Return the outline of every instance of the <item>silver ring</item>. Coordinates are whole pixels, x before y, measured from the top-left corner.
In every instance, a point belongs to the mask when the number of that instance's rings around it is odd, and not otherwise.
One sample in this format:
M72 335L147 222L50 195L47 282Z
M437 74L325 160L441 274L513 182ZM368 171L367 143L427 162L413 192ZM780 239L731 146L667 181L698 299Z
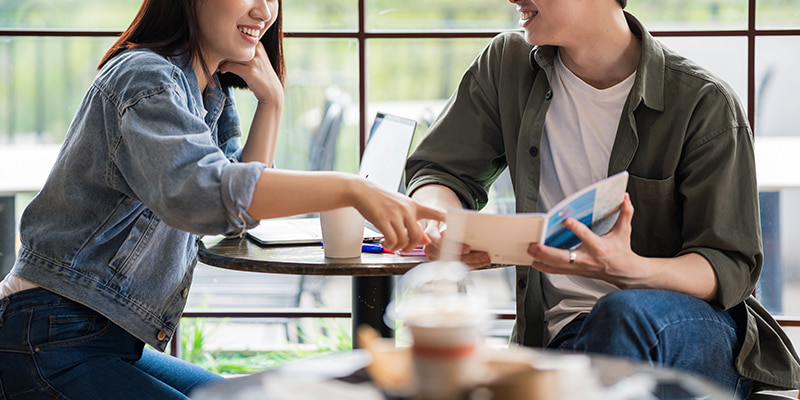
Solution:
M569 249L569 261L567 261L571 264L575 262L577 258L577 254L573 249Z

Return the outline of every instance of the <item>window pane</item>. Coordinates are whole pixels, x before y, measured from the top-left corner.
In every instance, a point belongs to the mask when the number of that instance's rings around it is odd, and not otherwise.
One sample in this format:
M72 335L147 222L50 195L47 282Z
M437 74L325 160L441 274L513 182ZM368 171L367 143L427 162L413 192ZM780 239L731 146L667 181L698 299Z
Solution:
M389 0L367 0L366 23L368 30L456 30L460 29L485 30L520 29L517 23L519 16L514 5L509 3L481 0L407 0L403 1Z
M417 120L417 130L412 149L421 138L427 128L438 115L470 64L488 43L490 39L371 39L368 43L368 118L372 118L378 111L386 112Z
M295 0L283 0L284 18L284 31L316 31L347 30L356 31L358 27L358 0L331 0L317 1Z
M665 45L699 64L727 82L733 88L745 110L747 99L747 39L743 37L658 37L657 39Z
M130 24L139 8L142 0L73 0L41 1L24 0L20 1L0 1L0 28L58 29L97 30L109 30L122 31Z
M80 102L96 73L96 66L107 49L112 45L114 38L97 38L7 37L0 41L0 90L0 143L61 143Z
M358 84L358 51L357 41L352 39L330 39L286 38L285 45L288 72L276 159L276 167L301 170L316 169L356 172L358 168L359 153ZM255 100L250 92L239 91L236 97L244 134L248 132L255 107ZM321 135L328 135L328 146Z
M488 43L489 39L469 39L372 39L368 41L369 99L371 106L390 106L389 102L412 105L417 102L437 101L444 102L451 95L462 76L472 62ZM416 115L404 115L415 119Z
M747 29L747 0L663 0L646 2L636 1L630 1L626 9L639 18L650 31L665 30L720 30Z
M786 51L790 49L797 49L800 44L800 36L796 37L756 37L756 74L755 78L756 86L756 134L760 136L800 136L800 115L797 111L797 106L800 102L800 77L797 73L800 68L800 54L796 51Z
M800 184L798 184L796 163L792 164L800 150L800 120L796 105L800 100L800 79L795 73L800 67L800 55L785 50L800 45L800 37L761 37L756 39L756 148L760 185L771 187L762 193L762 225L765 251L764 268L757 293L770 311L776 314L799 316L800 312L800 249L792 244L800 241Z
M756 29L784 29L791 28L795 29L800 28L800 0L758 0L756 3Z

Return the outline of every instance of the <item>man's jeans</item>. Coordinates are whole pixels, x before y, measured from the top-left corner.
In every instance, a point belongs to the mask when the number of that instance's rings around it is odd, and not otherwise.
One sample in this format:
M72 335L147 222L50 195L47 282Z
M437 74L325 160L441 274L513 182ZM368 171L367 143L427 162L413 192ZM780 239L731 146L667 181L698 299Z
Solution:
M652 365L669 367L690 372L704 377L744 399L748 397L753 387L753 381L740 376L734 365L734 359L740 348L745 334L746 316L743 304L726 311L716 310L706 302L691 296L669 291L636 289L613 292L601 298L589 314L570 323L552 340L548 347L590 353L598 353L644 361Z
M94 311L43 289L32 289L0 299L0 400L16 398L33 399L57 398L68 399L188 399L187 394L196 386L224 379L219 376L182 360L149 349L143 350L143 343Z

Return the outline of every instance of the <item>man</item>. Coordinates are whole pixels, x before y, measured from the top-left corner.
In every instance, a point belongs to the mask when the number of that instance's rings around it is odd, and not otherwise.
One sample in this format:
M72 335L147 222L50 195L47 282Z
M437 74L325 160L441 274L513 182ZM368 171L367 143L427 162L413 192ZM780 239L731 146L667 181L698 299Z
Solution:
M800 384L800 366L796 353L776 322L751 295L762 265L757 189L751 132L742 106L726 83L657 42L633 16L623 11L624 0L510 0L518 9L523 32L498 35L470 67L443 112L407 163L408 193L421 202L444 209L459 207L478 209L486 204L488 187L506 167L510 168L518 212L545 211L576 190L625 169L630 173L628 192L613 230L600 238L573 218L565 223L583 242L577 249L560 249L532 243L527 251L536 259L532 266L517 266L517 321L512 340L527 345L609 354L697 372L746 398L755 387L797 388ZM430 258L438 259L444 226L432 221L425 229L433 241L425 249ZM490 263L488 254L463 248L462 260L473 267Z

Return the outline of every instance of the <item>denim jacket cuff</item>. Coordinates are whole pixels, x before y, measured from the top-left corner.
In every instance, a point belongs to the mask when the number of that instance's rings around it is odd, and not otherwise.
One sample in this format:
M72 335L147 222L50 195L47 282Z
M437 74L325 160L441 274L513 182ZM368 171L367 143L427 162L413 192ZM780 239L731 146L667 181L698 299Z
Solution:
M263 169L267 167L264 163L250 162L252 163L234 163L225 168L223 172L221 185L222 197L223 202L226 212L228 223L231 229L225 236L240 236L244 234L246 230L258 225L259 221L250 216L246 211L251 203L256 184L260 177Z

